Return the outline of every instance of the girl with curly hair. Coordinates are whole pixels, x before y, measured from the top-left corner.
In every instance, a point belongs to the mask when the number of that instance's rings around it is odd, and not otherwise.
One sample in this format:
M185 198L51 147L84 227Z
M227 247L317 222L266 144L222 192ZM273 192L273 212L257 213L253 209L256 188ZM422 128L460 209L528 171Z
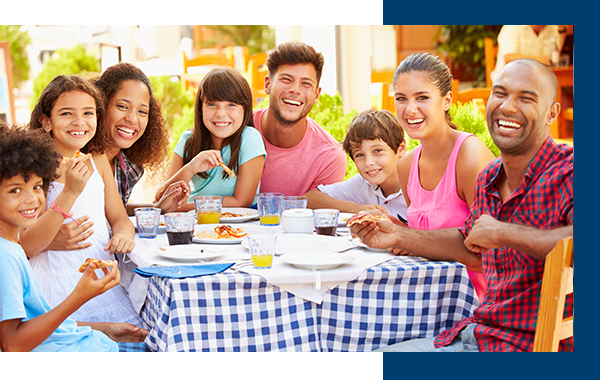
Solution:
M138 207L160 207L163 213L178 210L185 201L184 195L190 191L187 183L181 182L154 204L144 204L128 202L134 187L140 180L146 170L152 178L162 174L168 157L169 131L165 120L162 115L160 105L153 94L152 86L147 76L137 67L128 63L120 63L109 67L94 83L106 98L106 115L103 126L109 140L106 155L110 163L120 195L129 215L134 215L133 210Z

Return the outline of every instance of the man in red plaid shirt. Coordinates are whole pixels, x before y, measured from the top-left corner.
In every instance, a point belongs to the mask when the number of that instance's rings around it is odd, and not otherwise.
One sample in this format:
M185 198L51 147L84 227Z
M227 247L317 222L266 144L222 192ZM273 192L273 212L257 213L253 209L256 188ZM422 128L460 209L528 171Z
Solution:
M389 221L356 225L350 229L371 247L382 248L393 247L393 253L418 255L434 260L450 260L462 262L470 269L483 269L486 278L488 289L481 305L475 309L472 316L464 319L434 338L412 340L380 348L379 351L532 351L545 257L560 240L573 235L573 148L565 144L557 145L549 134L549 128L559 115L561 105L555 102L558 84L555 74L536 60L521 59L509 63L502 71L494 84L486 109L486 117L491 136L501 152L501 156L493 161L479 174L475 188L475 196L470 215L462 228L425 231L398 226ZM573 342L572 338L561 341L560 350L573 351ZM567 300L566 313L572 316L573 302L571 295Z

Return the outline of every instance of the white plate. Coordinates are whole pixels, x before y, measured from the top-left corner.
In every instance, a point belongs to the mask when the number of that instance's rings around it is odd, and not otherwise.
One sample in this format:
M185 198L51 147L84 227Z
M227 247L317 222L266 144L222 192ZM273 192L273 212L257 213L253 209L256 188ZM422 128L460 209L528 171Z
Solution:
M284 254L279 258L283 262L292 265L298 268L314 270L327 269L333 269L350 262L354 260L354 257L348 254L331 252L319 252L310 251L306 252L297 252Z
M245 237L232 239L220 238L221 239L216 238L198 237L197 234L204 232L214 232L214 228L225 223L221 223L219 224L206 224L196 225L194 235L192 240L194 243L209 244L240 244ZM236 226L232 227L239 228L243 228L245 233L251 232L253 228L247 228L253 226L242 226L244 227Z
M319 235L297 234L281 234L277 236L276 250L275 255L279 256L284 254L302 251L325 252L337 252L344 251L355 246L349 239L341 237L336 237ZM242 244L244 248L249 249L249 247L246 239L243 239Z
M222 214L226 212L237 214L241 214L243 216L235 217L225 217L221 216L220 221L221 224L226 223L238 223L247 221L258 218L258 214L257 210L252 209L248 208L222 208Z
M160 215L159 220L159 226L158 230L158 234L166 233L166 225L164 217L164 215ZM134 226L136 233L137 231L137 221L135 216L130 216L129 218Z
M390 252L386 250L388 249L382 249L374 248L370 247L365 244L358 238L354 238L353 241L354 244L360 247L376 252L383 252L388 253Z
M354 215L356 214L348 213L340 213L338 220L338 227L345 227L348 219Z
M187 261L210 260L219 256L226 252L227 248L206 248L201 246L190 244L178 245L156 248L154 252L161 257L177 261Z

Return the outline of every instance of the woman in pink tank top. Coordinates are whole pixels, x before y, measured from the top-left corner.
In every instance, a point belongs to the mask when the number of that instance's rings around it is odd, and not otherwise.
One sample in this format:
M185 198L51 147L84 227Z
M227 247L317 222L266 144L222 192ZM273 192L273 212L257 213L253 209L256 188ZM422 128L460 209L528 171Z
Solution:
M448 111L452 103L452 76L448 68L438 57L425 53L418 53L407 57L396 70L393 83L395 98L396 113L400 123L410 138L420 140L420 145L406 154L397 165L403 192L408 207L407 216L409 227L426 230L461 227L469 214L469 209L473 201L475 180L478 174L494 157L490 150L476 137L468 133L458 131L452 122ZM479 298L483 301L487 286L483 273L468 272Z

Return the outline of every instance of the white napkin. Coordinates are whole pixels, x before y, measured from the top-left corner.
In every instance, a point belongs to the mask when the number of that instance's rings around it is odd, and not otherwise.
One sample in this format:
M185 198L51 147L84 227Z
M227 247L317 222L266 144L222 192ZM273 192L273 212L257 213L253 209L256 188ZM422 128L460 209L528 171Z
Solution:
M271 284L279 287L297 296L319 304L323 301L323 297L325 293L343 283L351 281L358 277L364 270L368 268L389 260L395 257L392 253L375 252L360 248L355 248L344 253L354 256L355 260L337 268L319 271L321 275L321 289L315 289L316 274L311 270L297 268L281 261L279 257L274 257L273 264L270 269L257 269L250 266L242 267L238 270L251 274L259 275L267 280Z

